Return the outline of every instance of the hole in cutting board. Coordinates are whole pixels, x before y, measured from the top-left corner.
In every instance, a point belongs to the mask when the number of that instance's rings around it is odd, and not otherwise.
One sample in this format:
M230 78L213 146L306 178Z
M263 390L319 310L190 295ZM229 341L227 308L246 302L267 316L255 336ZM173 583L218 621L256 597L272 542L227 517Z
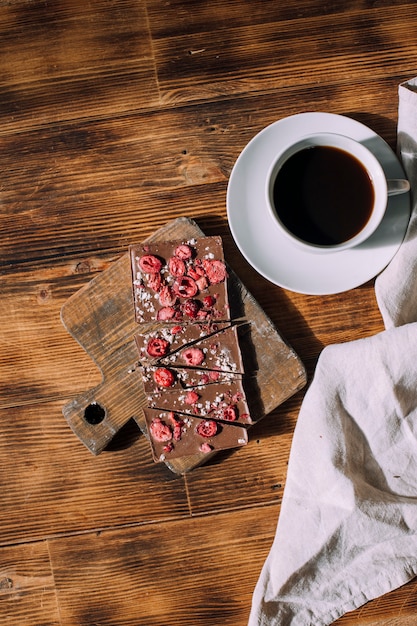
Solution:
M102 422L106 415L106 411L102 406L95 402L93 402L86 407L84 413L84 417L87 422L92 425L96 425Z

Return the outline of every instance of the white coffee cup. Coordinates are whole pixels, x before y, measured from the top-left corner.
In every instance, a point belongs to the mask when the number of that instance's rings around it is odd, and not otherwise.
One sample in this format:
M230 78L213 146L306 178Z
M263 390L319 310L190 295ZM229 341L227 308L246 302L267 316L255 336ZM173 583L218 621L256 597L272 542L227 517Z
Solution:
M380 225L385 213L389 195L407 192L410 187L407 180L387 180L382 167L375 155L364 145L346 136L330 133L319 133L306 136L283 150L277 157L267 174L266 197L268 208L277 228L296 245L310 252L336 252L359 245L368 239Z

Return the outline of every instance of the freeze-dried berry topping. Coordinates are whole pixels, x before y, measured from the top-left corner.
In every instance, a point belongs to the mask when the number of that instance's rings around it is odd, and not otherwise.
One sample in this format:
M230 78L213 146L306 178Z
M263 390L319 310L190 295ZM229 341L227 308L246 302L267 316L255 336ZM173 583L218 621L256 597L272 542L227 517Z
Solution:
M185 395L184 402L187 404L192 405L196 403L199 399L200 396L194 391L190 391Z
M172 276L176 277L180 277L184 275L186 271L186 267L184 261L181 259L177 257L171 257L168 262L168 269Z
M188 299L184 304L182 308L184 315L185 315L190 318L193 319L197 318L199 311L201 307L201 303L197 300L193 299Z
M170 427L159 418L156 416L150 425L150 433L153 438L157 441L162 442L169 442L172 438L172 433Z
M199 279L203 277L205 277L205 271L203 267L196 262L194 265L190 265L188 268L187 272L190 277L197 281Z
M183 350L181 354L183 359L187 365L198 366L203 362L205 357L204 352L199 348L191 347Z
M171 411L168 416L168 419L171 421L173 430L173 439L178 442L181 438L181 424L180 420L177 419L173 411Z
M237 406L233 405L228 405L230 406L224 407L221 411L221 418L228 421L233 421L237 420L238 416Z
M160 289L159 294L159 301L162 307L172 307L176 304L177 298L177 296L175 295L170 287L165 285Z
M213 259L203 259L203 266L208 279L211 284L217 284L222 282L226 280L227 275L226 266L222 261Z
M165 321L173 319L175 317L176 311L174 307L172 306L165 306L158 311L157 318L160 321Z
M195 281L197 285L199 291L203 291L208 288L209 283L208 282L207 278L205 276L201 276Z
M175 325L177 326L173 326L170 331L172 335L175 335L183 331L184 329L184 327L180 325Z
M208 453L212 451L213 449L211 445L206 442L204 442L199 446L199 450L204 453Z
M153 255L143 255L145 256L140 257L139 262L139 266L141 270L145 273L150 274L155 274L159 273L162 267L162 263L160 259Z
M176 247L176 248L174 252L175 256L182 260L187 260L192 258L193 252L192 248L189 245L185 244L181 244Z
M159 273L153 273L155 274L150 274L148 279L147 282L147 286L155 292L158 293L160 290L162 285L162 281L161 276Z
M175 377L172 371L166 368L159 368L154 371L153 377L157 385L166 388L171 387L175 381Z
M208 438L212 437L216 435L218 430L218 423L214 420L204 420L197 425L196 431L198 435Z
M188 276L183 276L178 278L178 280L174 283L173 288L174 292L178 297L185 298L191 298L195 296L198 292L198 287L194 279Z
M210 308L214 306L216 302L215 297L211 295L210 295L203 297L203 304L205 308Z
M162 338L151 338L148 343L147 347L147 351L150 356L155 357L161 357L167 354L169 350L170 344L168 341Z

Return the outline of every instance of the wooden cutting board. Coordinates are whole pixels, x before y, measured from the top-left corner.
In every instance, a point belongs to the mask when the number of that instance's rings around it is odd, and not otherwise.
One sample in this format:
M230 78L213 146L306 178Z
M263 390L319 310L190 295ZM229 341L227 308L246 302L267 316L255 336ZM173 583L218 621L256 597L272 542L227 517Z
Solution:
M142 409L146 403L139 369L135 367L138 358L136 346L133 338L139 327L134 318L129 254L127 253L108 269L104 271L73 295L62 307L61 318L66 329L90 356L102 373L102 381L100 385L81 394L63 407L63 414L73 431L90 451L97 456L127 422L133 418L147 437L146 427ZM307 384L305 369L299 358L281 337L272 323L232 270L229 267L229 295L232 309L248 322L241 340L241 347L245 368L245 389L253 420L258 421ZM170 222L154 233L147 241L186 239L205 235L195 222L187 218L180 218ZM199 454L165 463L173 472L183 474L197 466L213 455Z

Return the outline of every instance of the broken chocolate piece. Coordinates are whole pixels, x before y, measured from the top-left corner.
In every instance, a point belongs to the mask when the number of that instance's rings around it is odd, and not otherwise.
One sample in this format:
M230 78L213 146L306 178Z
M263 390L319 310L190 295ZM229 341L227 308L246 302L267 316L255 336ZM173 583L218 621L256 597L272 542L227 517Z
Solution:
M236 326L228 326L228 327L212 335L185 347L159 359L159 362L169 367L182 367L186 366L197 367L225 372L238 373L243 374L244 370L238 338Z
M186 456L191 456L202 452L207 453L214 451L237 448L246 445L248 438L246 429L236 424L227 424L216 422L214 426L211 424L212 420L195 416L179 415L172 411L162 411L150 408L145 408L144 413L154 461L159 462Z
M217 332L230 326L228 322L211 323L173 324L160 324L139 332L135 336L135 340L138 350L140 363L144 365L157 363L161 358L170 356L177 351Z
M145 393L158 392L162 387L172 389L184 389L203 386L218 383L233 383L236 378L242 378L242 374L237 374L230 372L221 372L214 370L210 370L186 368L166 368L157 365L155 366L142 366L142 377ZM157 373L160 369L166 369L172 374L173 378L171 384L160 384L161 380ZM166 381L167 377L163 376L162 380Z
M233 383L221 383L186 389L164 388L147 395L147 405L152 408L205 418L248 425L252 423L241 380L234 379Z

